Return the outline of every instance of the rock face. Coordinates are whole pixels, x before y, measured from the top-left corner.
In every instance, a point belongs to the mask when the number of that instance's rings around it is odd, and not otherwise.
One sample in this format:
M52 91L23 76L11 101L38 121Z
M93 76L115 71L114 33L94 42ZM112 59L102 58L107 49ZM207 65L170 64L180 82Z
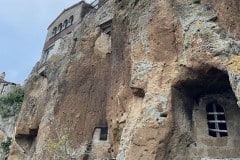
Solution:
M9 146L3 146L7 141L9 137L11 141L11 137L14 137L14 130L17 116L13 116L5 117L0 116L0 146L1 144L0 149L0 159L4 159L6 158L8 154Z
M240 72L240 52L239 29L240 6L238 0L197 0L109 0L96 2L92 7L81 1L80 18L73 22L73 28L61 29L51 37L52 30L49 30L41 60L34 67L25 88L25 99L17 123L15 139L11 147L9 160L42 159L105 159L132 160L136 159L149 160L176 159L205 159L218 158L227 159L240 157L240 110L238 106L240 102L239 80ZM66 10L55 20L53 24L66 15L72 12L75 6ZM59 46L52 50L52 46Z

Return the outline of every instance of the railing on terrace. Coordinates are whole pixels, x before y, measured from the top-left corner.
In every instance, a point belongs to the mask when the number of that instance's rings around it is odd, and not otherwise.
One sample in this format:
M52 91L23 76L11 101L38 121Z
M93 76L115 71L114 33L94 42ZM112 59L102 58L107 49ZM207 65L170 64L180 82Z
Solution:
M48 50L48 47L52 45L55 41L63 37L69 33L72 32L75 26L75 24L72 25L58 33L54 36L52 37L47 41L46 42L44 45L44 50L43 48L44 52L47 48Z
M90 4L93 8L98 9L104 5L104 3L105 3L109 0L95 0Z

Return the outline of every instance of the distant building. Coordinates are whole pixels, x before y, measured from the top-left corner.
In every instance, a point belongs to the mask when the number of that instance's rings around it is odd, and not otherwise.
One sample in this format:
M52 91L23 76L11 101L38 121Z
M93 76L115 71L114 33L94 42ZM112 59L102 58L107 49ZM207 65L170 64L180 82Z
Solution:
M84 1L80 1L80 2L76 4L71 6L68 8L63 10L61 14L50 24L48 28L48 32L46 38L41 59L41 64L43 64L48 61L48 60L52 55L60 53L63 54L68 51L69 47L64 47L62 43L66 44L65 40L71 37L72 37L73 31L79 22L81 21L85 14L89 12L93 7L89 4L85 3ZM66 48L65 50L62 48Z
M5 95L9 92L14 90L14 88L15 90L17 86L18 88L18 85L14 83L3 80L5 79L5 72L4 72L0 74L0 96Z

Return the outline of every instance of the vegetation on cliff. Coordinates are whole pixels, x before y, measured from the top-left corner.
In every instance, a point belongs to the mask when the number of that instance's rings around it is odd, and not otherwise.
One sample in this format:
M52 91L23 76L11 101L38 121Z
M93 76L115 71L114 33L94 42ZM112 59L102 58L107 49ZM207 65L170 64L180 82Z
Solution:
M10 146L12 142L12 138L11 137L7 137L5 141L1 142L0 145L1 153L4 155L0 155L3 157L0 157L0 158L4 159L2 158L7 159L10 149Z
M24 92L22 88L19 88L5 95L0 97L0 114L3 118L5 117L14 116L18 114L20 110L23 100Z

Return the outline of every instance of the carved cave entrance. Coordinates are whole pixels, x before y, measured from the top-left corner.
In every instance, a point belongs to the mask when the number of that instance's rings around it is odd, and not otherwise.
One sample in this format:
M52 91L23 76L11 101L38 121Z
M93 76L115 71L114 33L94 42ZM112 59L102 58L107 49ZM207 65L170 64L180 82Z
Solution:
M179 158L233 158L240 157L240 110L236 102L235 96L230 85L227 73L214 68L203 71L187 71L187 76L175 84L172 89L172 100L174 117L175 127L174 134L177 140L177 144L175 149L176 153L175 158L179 155Z

